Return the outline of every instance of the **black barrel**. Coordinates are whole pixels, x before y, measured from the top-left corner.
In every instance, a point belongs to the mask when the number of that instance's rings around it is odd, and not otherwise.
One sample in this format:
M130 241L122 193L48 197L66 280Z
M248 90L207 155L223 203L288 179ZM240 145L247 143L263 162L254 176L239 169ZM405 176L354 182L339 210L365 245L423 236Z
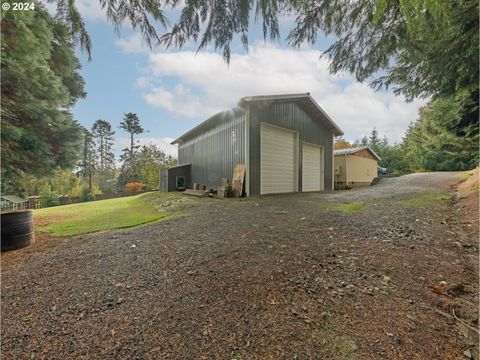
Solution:
M34 237L32 214L32 210L27 210L23 211L19 211L4 213L1 214L1 251L13 250L25 247L30 245L31 241Z

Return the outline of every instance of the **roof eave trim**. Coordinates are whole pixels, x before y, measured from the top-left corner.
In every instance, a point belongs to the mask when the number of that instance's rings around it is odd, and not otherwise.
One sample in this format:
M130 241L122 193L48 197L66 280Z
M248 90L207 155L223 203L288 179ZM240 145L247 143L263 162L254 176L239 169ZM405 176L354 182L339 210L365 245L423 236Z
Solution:
M311 94L307 94L309 99L320 111L329 121L333 126L334 130L333 132L335 136L339 136L344 135L344 133L338 126L330 117L320 106L310 95Z
M353 155L358 152L364 150L368 150L378 161L382 160L378 154L372 149L368 146L360 146L362 147L352 148L341 149L335 150L333 152L335 157L336 156L349 155ZM335 151L339 151L339 153L335 154Z
M169 144L173 145L178 144L185 142L185 140L184 139L195 133L197 131L203 126L207 125L208 123L221 114L233 109L228 109L230 110L224 110L216 113L199 124L185 133L180 136ZM241 108L235 108L235 110L239 110L243 112L247 111L246 110Z

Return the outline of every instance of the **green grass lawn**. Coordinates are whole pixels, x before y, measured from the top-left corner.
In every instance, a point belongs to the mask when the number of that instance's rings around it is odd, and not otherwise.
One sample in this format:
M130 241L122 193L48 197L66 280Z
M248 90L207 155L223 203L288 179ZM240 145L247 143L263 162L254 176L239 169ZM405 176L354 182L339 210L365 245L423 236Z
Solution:
M36 229L42 232L58 236L70 236L106 230L125 228L136 226L179 215L179 212L173 212L159 211L153 206L161 204L164 201L170 201L178 197L178 194L168 193L152 192L135 196L60 206L36 210L34 212L34 221Z

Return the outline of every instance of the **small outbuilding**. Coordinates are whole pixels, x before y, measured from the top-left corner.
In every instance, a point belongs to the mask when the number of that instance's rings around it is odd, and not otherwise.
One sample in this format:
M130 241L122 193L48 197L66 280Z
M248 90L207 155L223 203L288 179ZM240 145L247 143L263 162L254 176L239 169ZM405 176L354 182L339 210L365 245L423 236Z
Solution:
M381 159L372 149L367 146L361 146L363 147L348 148L344 149L334 150L335 185L335 189L346 189L354 187L371 185L373 180L377 177L377 171L378 163Z
M27 207L27 200L15 195L4 195L0 196L0 201L1 211L4 212L10 211L25 210Z
M161 189L165 191L174 191L179 179L182 184L191 184L195 183L215 189L219 186L222 178L232 178L233 170L236 164L244 164L246 169L244 191L245 195L257 195L306 191L332 190L334 186L333 161L333 138L344 133L307 92L302 94L255 96L241 98L236 108L218 113L191 130L177 138L172 144L178 144L178 167L164 171L161 176L162 180Z

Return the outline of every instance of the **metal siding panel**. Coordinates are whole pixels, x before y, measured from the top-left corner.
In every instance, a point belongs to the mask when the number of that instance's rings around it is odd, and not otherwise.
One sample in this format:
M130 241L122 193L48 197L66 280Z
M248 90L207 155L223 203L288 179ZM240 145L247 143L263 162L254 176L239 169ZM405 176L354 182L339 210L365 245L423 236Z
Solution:
M179 163L192 163L192 182L215 189L219 186L222 177L232 178L234 166L239 163L244 163L245 145L245 133L244 129L245 119L245 113L240 115L228 117L221 123L215 127L179 145Z

